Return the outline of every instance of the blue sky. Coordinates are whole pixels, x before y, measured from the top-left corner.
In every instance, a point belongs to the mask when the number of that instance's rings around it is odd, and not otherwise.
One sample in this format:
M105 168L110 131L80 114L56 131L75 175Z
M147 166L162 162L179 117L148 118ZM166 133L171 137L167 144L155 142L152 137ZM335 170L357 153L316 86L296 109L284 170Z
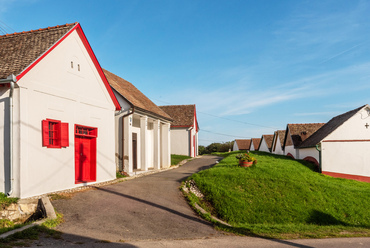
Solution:
M303 123L326 122L335 116L370 102L370 1L344 0L322 1L226 0L222 1L178 0L150 0L94 1L0 0L0 27L7 25L8 32L17 32L76 22L80 23L102 67L131 82L157 105L178 104L196 104L200 128L199 141L203 146L215 142L223 142L241 138L259 137L263 134L273 134L274 130L285 129L287 123Z

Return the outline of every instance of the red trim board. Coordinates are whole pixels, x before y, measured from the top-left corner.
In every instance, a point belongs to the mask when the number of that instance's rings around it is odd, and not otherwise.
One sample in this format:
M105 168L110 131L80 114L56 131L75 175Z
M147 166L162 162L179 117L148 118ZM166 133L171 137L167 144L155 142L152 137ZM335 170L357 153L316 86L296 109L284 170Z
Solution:
M339 173L324 171L322 171L322 175L323 174L334 177L338 178L342 178L355 180L359 181L366 182L370 183L370 177L357 175L354 175Z

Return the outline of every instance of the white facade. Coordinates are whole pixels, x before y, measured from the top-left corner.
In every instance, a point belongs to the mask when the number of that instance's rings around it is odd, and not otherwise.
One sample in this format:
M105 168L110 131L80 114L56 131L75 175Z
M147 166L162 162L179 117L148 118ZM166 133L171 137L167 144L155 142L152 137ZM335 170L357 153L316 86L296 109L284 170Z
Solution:
M331 175L334 173L341 177L350 178L370 182L370 152L369 154L370 146L370 139L369 116L369 111L368 106L366 106L323 139L320 144L321 146L321 168L323 173Z
M163 168L167 168L171 166L171 160L170 139L171 135L170 130L170 122L154 116L149 116L143 112L137 111L131 114L127 111L116 116L116 163L117 169L125 172L130 175L147 171L152 169L157 170ZM114 91L120 103L123 98L115 91ZM123 138L122 135L122 129L123 131Z
M320 158L320 154L316 147L312 147L308 148L301 148L297 149L297 157L298 159L302 159L313 162L318 165L319 165ZM313 158L314 160L311 159Z
M270 152L266 142L264 138L262 138L260 142L260 145L258 151L269 152Z
M187 156L194 157L198 155L198 134L193 127L180 128L174 127L175 128L171 128L171 152L172 154L183 155Z
M75 183L75 125L82 125L97 128L98 134L96 141L96 182L108 181L115 178L114 148L114 118L115 106L99 73L79 36L75 30L40 61L18 81L14 94L13 129L14 150L13 155L13 196L23 198L76 187L90 183ZM42 127L41 122L46 119L59 120L68 124L69 147L64 148L48 148L42 146ZM0 140L8 143L9 136L7 123L8 113L1 112L0 135ZM9 189L9 184L6 173L9 173L9 164L5 164L5 170L0 170L0 180L5 183L0 183L0 190L6 193ZM7 109L9 90L2 87L0 99L0 104ZM8 161L2 154L7 154L7 144L2 144L0 150L0 161ZM70 68L73 62L74 67Z
M236 141L234 141L233 147L233 151L238 151L239 149Z
M274 136L273 144L272 153L280 155L284 155L284 152L282 148L282 143L281 145L279 134L278 134Z

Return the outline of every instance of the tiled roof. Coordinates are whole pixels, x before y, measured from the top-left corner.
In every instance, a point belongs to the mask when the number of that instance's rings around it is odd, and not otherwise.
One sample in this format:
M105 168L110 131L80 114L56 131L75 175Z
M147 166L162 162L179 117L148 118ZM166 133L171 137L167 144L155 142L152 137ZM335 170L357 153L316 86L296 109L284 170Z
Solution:
M255 150L258 150L261 139L262 138L253 138L251 139Z
M172 118L155 104L140 91L131 83L116 75L104 69L102 69L111 87L124 97L128 101L136 108L141 110L146 111L166 119L168 120L172 120Z
M326 123L307 123L305 124L288 124L287 126L286 135L290 134L291 138L292 139L285 138L285 146L295 145L293 146L296 147L300 146L300 144L314 133ZM293 143L292 145L291 139Z
M262 135L262 137L265 141L269 150L271 151L272 144L274 135Z
M235 142L237 143L239 150L248 150L250 149L251 139L236 139Z
M194 104L192 105L175 105L159 106L159 107L173 118L173 122L172 122L171 126L180 126L189 127L193 126L194 120L195 115L196 117L195 110L195 106Z
M7 78L10 74L18 75L39 57L50 48L71 29L78 23L72 23L74 24L69 24L24 32L4 35L0 36L0 78Z
M302 143L299 147L302 148L315 147L316 145L317 144L331 133L345 122L353 116L358 112L365 107L366 107L370 108L367 104L358 108L337 116L333 118L327 123L324 125L312 135L303 142Z
M285 135L286 130L277 130L278 136L279 137L281 146L283 146Z

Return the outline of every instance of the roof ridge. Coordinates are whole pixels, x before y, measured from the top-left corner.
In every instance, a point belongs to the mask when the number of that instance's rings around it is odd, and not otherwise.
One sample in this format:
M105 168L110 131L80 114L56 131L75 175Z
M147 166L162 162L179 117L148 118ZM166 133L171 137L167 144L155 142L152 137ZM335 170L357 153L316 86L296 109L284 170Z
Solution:
M316 123L289 123L286 125L300 125L315 124L326 124L323 122L318 123L320 122Z
M177 104L175 105L161 105L158 107L162 107L177 106L195 106L195 104Z
M51 27L44 28L40 28L36 30L25 31L19 32L9 33L11 34L0 35L0 38L11 37L13 37L15 35L31 33L41 31L53 29L65 27L78 24L78 22L74 22L76 23L68 23L63 25L59 25Z

